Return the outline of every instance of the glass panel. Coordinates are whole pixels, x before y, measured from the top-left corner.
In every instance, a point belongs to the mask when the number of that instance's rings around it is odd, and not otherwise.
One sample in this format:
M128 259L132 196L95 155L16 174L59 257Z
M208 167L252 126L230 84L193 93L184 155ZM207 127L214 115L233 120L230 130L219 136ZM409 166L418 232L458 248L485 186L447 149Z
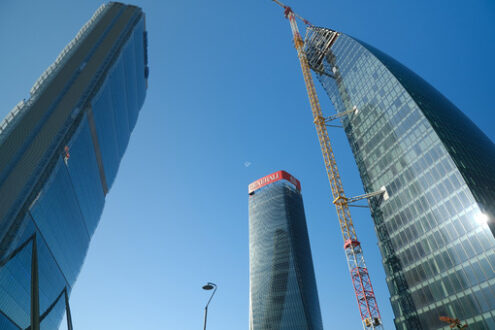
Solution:
M98 223L104 204L104 195L92 139L87 120L85 116L80 127L69 143L70 157L67 162L67 166L72 184L77 197L78 204L83 215L89 234L92 235Z
M89 243L89 234L82 214L64 161L60 157L54 172L45 186L39 198L31 210L31 214L43 237L49 246L63 273L68 282L72 284L75 280L82 265Z

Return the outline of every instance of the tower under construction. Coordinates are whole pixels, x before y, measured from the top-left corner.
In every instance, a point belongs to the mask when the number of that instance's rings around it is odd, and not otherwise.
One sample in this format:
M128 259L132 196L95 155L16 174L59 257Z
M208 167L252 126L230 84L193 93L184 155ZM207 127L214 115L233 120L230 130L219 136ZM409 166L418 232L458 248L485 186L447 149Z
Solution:
M362 256L347 205L354 200L344 196L326 126L333 120L341 121L358 166L365 191L368 199L383 260L395 318L394 323L398 329L438 329L447 325L442 321L449 317L459 319L476 329L495 328L495 176L495 145L460 110L424 80L387 55L363 42L331 29L314 27L301 17L307 28L304 40L298 31L296 21L297 16L290 8L275 0L284 10L290 22L321 146L344 239L344 245L364 328L381 327L381 321L366 267L357 256ZM316 96L310 70L315 74L333 103L336 112L333 116L323 115Z

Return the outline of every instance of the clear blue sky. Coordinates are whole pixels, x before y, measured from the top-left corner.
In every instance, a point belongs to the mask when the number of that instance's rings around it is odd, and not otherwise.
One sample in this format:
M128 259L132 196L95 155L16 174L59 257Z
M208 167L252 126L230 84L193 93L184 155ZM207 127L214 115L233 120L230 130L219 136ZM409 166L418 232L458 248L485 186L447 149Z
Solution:
M324 325L326 329L361 329L360 319L342 247L342 242L319 147L296 54L292 45L289 26L280 8L268 0L232 1L135 1L146 13L149 36L150 77L147 98L102 216L71 298L74 326L79 329L201 329L203 320L203 308L209 295L200 288L207 280L217 283L219 288L209 309L209 330L248 329L249 276L247 184L275 170L285 169L301 180ZM373 45L400 61L431 83L468 115L491 139L495 139L494 83L495 71L495 5L494 1L424 0L417 1L293 0L288 4L314 24L334 28ZM99 6L99 1L51 1L3 0L0 4L0 117L4 117L21 99L27 97L31 86ZM369 210L357 209L353 213L386 327L393 329L393 317ZM331 129L331 133L347 196L362 194L359 176L343 132ZM331 114L334 110L324 94L319 93L326 113Z

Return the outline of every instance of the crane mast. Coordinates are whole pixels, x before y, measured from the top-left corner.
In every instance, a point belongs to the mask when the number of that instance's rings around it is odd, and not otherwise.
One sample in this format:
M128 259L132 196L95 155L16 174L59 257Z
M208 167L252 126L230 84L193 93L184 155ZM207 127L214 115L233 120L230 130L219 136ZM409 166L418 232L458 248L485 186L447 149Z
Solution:
M297 51L313 116L314 121L333 197L333 204L335 205L344 242L344 248L353 285L364 329L383 329L383 326L374 292L364 258L361 245L357 237L350 212L348 198L346 198L327 130L326 119L323 115L310 70L308 60L304 51L304 42L299 32L296 20L296 17L302 20L306 25L311 25L308 21L293 12L291 8L276 0L272 0L277 4L284 8L285 17L289 20L293 36L294 45Z

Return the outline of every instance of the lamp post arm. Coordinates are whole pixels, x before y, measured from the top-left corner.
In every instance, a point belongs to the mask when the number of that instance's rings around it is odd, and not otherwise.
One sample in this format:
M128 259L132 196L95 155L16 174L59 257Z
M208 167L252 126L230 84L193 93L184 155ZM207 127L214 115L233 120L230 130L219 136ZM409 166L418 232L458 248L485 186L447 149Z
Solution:
M207 309L209 304L211 301L217 289L217 287L218 286L214 285L214 289L212 294L209 299L205 307L205 309Z

